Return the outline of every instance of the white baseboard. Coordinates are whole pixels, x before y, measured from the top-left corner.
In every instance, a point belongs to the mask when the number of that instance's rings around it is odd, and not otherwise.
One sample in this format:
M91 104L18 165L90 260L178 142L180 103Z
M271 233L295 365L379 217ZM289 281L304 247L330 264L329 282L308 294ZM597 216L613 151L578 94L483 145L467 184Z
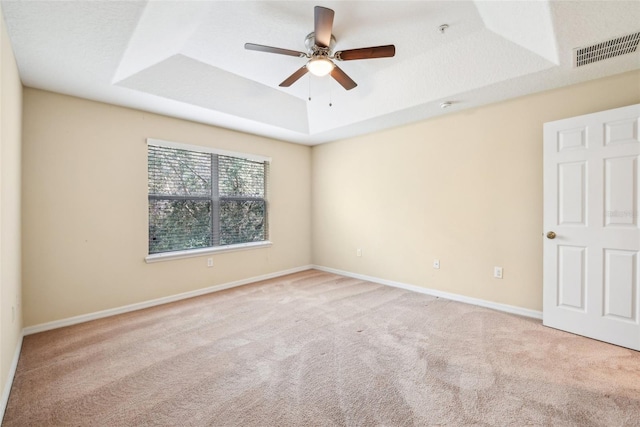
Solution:
M45 331L73 325L120 314L164 304L198 296L244 285L311 269L312 265L307 265L299 267L267 274L209 287L174 295L114 308L72 317L27 327L23 329L23 335L29 335Z
M489 301L403 283L317 265L307 265L277 272L249 278L174 295L115 308L45 323L27 327L23 329L23 336L72 325L142 309L177 301L261 281L307 270L314 269L390 286L470 304L542 320L542 312L504 304Z
M11 389L17 368L21 350L23 338L23 335L21 334L17 343L13 358L3 390L0 402L0 425L5 413L9 398Z
M105 310L27 327L22 330L24 336L107 317L177 301L261 281L307 270L312 268L323 271L399 288L461 302L542 320L542 312L465 296L393 281L317 265L306 265L300 267L226 283L179 294Z
M434 296L465 303L523 316L538 319L542 319L542 312L515 306L508 305L471 297L408 284L359 274L317 265L313 265L312 268L319 270L344 276L372 282Z

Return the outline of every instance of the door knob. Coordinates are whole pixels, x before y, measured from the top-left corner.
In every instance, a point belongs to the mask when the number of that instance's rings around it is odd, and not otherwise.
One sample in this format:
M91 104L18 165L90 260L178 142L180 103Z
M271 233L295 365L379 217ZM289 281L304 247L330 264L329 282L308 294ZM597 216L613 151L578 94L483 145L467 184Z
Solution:
M549 231L546 235L547 238L550 239L554 239L556 237L556 233L552 231Z

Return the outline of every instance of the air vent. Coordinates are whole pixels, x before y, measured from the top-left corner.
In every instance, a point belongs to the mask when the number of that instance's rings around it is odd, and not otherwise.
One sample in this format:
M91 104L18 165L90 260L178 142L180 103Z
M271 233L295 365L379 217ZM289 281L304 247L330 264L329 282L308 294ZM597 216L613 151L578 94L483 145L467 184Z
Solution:
M622 55L635 52L640 42L640 32L617 38L590 46L574 49L574 67L578 67Z

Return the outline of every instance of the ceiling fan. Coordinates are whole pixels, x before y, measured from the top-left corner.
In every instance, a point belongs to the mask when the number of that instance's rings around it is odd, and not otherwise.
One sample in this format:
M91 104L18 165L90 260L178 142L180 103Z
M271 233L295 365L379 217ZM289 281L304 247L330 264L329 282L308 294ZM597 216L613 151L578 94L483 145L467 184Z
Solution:
M335 64L334 60L343 61L391 57L395 56L395 45L389 45L352 49L331 53L336 41L332 33L332 29L334 17L334 10L315 5L314 12L314 31L305 38L305 45L308 51L304 52L297 51L250 43L245 43L245 49L270 53L307 58L308 62L278 85L284 87L289 87L308 72L318 76L324 76L328 74L347 90L354 89L358 85L341 69Z

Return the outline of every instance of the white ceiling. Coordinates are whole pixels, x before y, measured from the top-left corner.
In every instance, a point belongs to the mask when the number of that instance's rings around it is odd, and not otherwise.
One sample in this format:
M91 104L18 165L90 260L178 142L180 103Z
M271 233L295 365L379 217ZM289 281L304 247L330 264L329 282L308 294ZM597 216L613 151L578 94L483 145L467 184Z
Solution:
M24 85L309 145L358 135L519 96L640 68L640 51L574 69L573 49L640 31L640 1L331 1L30 1L2 0L2 9ZM348 92L329 77L305 76L287 89L277 85L306 62L301 58L244 50L245 41L305 52L304 39L313 29L315 4L335 10L333 33L337 40L336 50L395 44L396 57L343 62L339 65L359 86ZM453 105L444 111L438 106L446 100ZM437 30L442 23L450 25L443 35Z

